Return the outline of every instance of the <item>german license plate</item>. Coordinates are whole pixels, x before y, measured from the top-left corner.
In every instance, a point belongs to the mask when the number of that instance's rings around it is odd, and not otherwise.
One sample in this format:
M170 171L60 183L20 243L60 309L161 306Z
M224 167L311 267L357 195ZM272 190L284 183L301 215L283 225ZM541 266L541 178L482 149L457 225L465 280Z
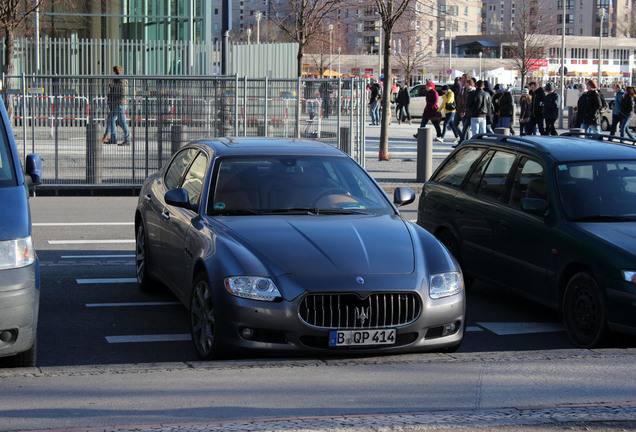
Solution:
M377 345L384 345L395 344L396 336L396 329L382 329L380 330L336 330L330 331L329 346L354 346Z

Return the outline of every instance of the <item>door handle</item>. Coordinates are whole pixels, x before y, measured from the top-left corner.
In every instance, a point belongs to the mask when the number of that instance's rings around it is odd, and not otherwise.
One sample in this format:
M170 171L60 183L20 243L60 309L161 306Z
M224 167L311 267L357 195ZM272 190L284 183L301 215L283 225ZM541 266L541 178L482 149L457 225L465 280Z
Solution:
M146 194L145 196L144 194L144 200L147 202L151 202L152 200L152 198L150 194Z
M168 220L170 219L170 215L168 211L163 211L161 214L162 218L167 221Z

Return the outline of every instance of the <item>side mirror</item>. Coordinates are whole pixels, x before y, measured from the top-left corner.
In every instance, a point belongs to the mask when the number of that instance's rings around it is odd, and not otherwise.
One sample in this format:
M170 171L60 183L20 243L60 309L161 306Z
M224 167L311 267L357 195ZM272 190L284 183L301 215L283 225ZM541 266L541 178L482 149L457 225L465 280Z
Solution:
M196 211L195 205L190 204L189 200L189 196L187 190L182 188L175 188L167 191L164 197L166 203L172 206L184 208L191 210Z
M26 158L26 163L25 165L26 169L27 181L29 184L29 186L35 186L41 184L42 180L42 164L41 157L37 154L29 154Z
M404 187L397 187L394 192L394 197L393 201L395 205L401 206L406 205L412 203L415 199L415 193L412 189Z
M538 198L522 198L520 206L522 210L528 213L540 216L545 216L547 209L547 204L546 200Z

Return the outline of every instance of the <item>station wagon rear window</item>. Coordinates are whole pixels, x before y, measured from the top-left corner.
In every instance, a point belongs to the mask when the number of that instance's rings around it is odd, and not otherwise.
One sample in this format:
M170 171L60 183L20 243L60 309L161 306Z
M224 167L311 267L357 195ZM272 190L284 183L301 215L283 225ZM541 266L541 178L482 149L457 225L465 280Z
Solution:
M433 181L452 186L460 187L466 175L470 170L474 163L480 158L484 151L484 148L465 148L460 150L447 160L447 163L444 164L436 174Z

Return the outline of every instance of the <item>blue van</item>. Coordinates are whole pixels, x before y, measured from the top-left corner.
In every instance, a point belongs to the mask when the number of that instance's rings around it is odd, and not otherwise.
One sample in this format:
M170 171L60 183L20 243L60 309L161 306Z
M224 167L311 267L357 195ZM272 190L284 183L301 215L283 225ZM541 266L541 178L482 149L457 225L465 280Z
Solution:
M10 357L8 363L14 366L21 367L36 366L36 343L40 290L39 262L34 248L29 203L29 189L41 182L42 165L40 157L35 154L27 155L24 174L20 161L18 151L6 109L0 97L0 329L0 357Z

